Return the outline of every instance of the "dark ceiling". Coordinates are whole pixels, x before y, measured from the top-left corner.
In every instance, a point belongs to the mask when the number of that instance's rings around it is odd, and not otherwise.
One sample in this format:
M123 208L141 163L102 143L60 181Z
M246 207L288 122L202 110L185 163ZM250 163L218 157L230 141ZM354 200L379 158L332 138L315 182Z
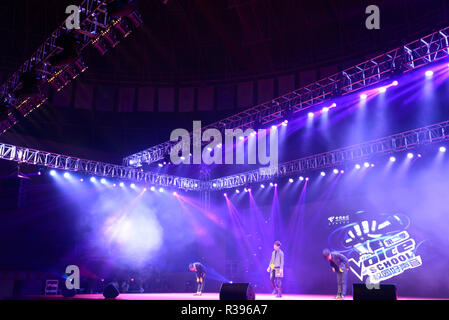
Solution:
M180 82L217 80L260 75L333 64L340 64L388 49L449 23L449 5L447 0L316 0L312 1L282 0L169 0L167 5L163 5L160 0L141 0L139 6L145 25L138 30L112 53L102 57L92 54L89 72L89 77L106 80L127 81ZM24 61L65 17L65 6L81 0L3 0L0 16L0 29L2 33L2 49L0 53L0 66L11 71ZM381 30L370 31L365 28L365 8L371 4L379 5L381 14Z

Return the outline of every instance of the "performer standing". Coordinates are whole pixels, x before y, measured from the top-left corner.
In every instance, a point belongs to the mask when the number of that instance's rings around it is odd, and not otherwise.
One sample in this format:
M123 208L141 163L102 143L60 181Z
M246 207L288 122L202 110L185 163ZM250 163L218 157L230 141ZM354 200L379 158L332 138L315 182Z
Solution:
M193 295L197 295L200 296L204 287L204 282L206 274L206 269L204 265L198 262L194 262L189 265L189 267L190 271L195 272L196 272L197 290L197 292Z
M323 255L330 263L332 271L336 273L337 277L337 283L338 287L336 299L339 300L344 300L346 292L347 282L347 273L349 269L348 266L348 259L344 255L337 252L332 252L328 249L323 249Z
M284 252L280 249L281 245L281 241L275 241L274 246L274 250L273 250L269 266L266 271L270 273L270 280L273 287L273 291L272 294L278 297L282 297L281 288L283 275L284 259Z

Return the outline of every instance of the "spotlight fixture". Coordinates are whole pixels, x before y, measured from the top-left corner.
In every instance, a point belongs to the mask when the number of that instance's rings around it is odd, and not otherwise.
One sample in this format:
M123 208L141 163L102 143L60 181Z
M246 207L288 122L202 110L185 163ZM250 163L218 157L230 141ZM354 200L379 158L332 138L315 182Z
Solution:
M260 186L262 189L266 187L264 186L266 185L262 184Z
M96 180L96 178L95 177L91 177L90 180L91 182L95 182Z
M51 176L55 176L56 175L56 171L54 170L50 170L50 174Z
M235 192L238 194L240 193L240 190L238 189L237 188Z
M360 97L362 100L366 100L367 98L367 94L361 94Z
M446 152L446 147L442 146L439 148L440 153L441 152Z
M361 168L360 164L356 164L355 167L357 170Z
M177 192L175 190L172 194L175 196L177 196Z
M65 172L63 176L65 177L63 178L70 178L70 174L67 172Z
M274 187L277 187L277 183L274 183Z
M397 82L396 80L392 82L393 87L394 86L397 86L398 84L398 80Z
M425 76L428 78L432 77L434 73L432 70L429 70L425 72Z
M133 182L132 184L131 182L130 187L134 189L136 186Z
M99 181L103 184L106 184L106 179L103 178Z
M325 176L326 174L323 170L320 174L321 176Z
M288 120L284 120L282 123L282 126L285 126L283 127L287 126L288 122Z
M151 191L155 191L155 187L153 186L151 186L150 189Z
M291 177L289 180L290 183L293 183L294 181Z
M164 190L161 186L161 188L159 188L159 192L162 192L160 193L164 192Z
M306 177L305 180L308 181L309 181L309 177Z
M226 197L227 197L227 193L223 193L223 196Z
M396 160L397 159L393 156L392 155L389 159L390 162L395 162Z
M313 112L309 112L308 115L309 118L313 118L314 117L314 113Z
M323 107L322 110L322 112L328 112L329 110L329 108L327 107Z
M414 157L413 153L408 153L407 156L407 158L412 159Z
M302 177L301 175L299 178L300 181L303 181L304 179L303 175Z
M338 174L339 172L339 170L337 169L333 169L333 173L335 174Z
M367 168L371 165L367 162L365 162L364 165L365 168Z
M382 93L386 92L387 88L385 87L381 87L377 90L381 93Z
M120 187L124 187L124 183L122 182L120 182L119 185Z

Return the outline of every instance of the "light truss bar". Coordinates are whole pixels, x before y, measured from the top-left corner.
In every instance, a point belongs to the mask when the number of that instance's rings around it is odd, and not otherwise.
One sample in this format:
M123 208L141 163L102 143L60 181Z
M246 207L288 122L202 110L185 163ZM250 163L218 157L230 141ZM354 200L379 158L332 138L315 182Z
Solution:
M220 130L239 128L244 130L248 128L262 126L273 121L283 119L286 115L302 111L339 95L345 95L379 83L390 78L398 73L402 73L410 71L435 61L449 56L449 46L448 42L449 26L443 29L390 51L352 67L284 95L273 100L253 107L222 120L202 128L204 130L211 128L216 128ZM138 166L144 163L151 163L162 160L170 151L173 143L168 141L129 156L123 159L124 165Z
M208 186L211 190L219 190L238 187L253 183L261 182L273 179L304 173L308 171L322 169L343 164L347 162L356 162L376 155L397 152L418 147L419 146L434 143L445 140L449 140L449 121L444 122L416 129L360 144L347 147L291 161L281 164L274 168L263 168L220 178L209 181Z
M0 122L0 135L16 124L21 117L26 116L35 109L39 107L46 102L50 86L59 91L87 69L81 57L82 51L86 49L89 45L94 45L101 39L108 36L110 31L121 23L123 18L119 18L115 19L107 14L107 8L103 0L85 0L79 5L80 15L80 30L75 30L80 36L80 44L78 51L80 58L75 62L70 65L59 67L53 67L46 62L49 57L60 49L56 45L56 41L62 34L66 33L65 21L53 32L33 54L28 60L23 63L15 73L10 76L0 88L0 99L7 101L17 110L9 113L8 118ZM41 93L36 97L23 100L15 98L12 94L17 87L20 81L20 77L23 73L31 71L33 68L37 68L36 73L42 76ZM136 11L131 14L137 20L141 19L139 15Z
M139 169L110 164L52 153L12 145L8 144L0 143L0 158L5 160L63 170L104 177L121 179L149 184L157 186L168 187L192 191L199 190L205 183L199 180L149 172L144 172Z

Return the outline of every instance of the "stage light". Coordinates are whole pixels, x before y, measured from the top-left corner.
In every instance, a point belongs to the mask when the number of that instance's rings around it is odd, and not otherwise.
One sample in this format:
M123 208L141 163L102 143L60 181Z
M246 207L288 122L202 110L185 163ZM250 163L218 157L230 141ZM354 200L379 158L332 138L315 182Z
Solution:
M414 157L413 153L408 153L407 156L407 158L412 159Z
M146 186L143 190L145 193L147 190Z
M134 183L131 183L130 186L130 188L134 189L136 186Z
M226 197L227 197L227 193L223 193L223 196Z
M304 179L303 175L302 177L301 175L299 178L300 181L303 181Z
M367 162L365 162L364 165L365 168L367 168L371 165Z
M215 188L217 185L218 184L214 183L211 185Z
M392 155L389 159L390 162L395 162L396 160L397 159L393 156Z
M289 180L290 183L293 183L294 181L291 177Z
M331 104L330 108L333 108L337 106L337 104L335 102Z
M274 187L277 187L277 183L274 183Z
M217 146L218 148L222 148L222 144L220 142Z
M175 196L177 196L177 192L175 190L172 194Z
M159 188L159 192L162 192L160 193L164 192L164 190L161 186L161 188Z
M339 172L339 170L337 169L333 169L333 173L335 174L338 174Z
M90 180L92 182L96 182L96 178L95 177L91 177Z
M262 184L259 186L263 189L266 187L264 186L266 185Z
M82 178L81 177L80 182L83 182L85 180Z
M237 188L235 192L238 194L240 193L240 190L238 189Z
M185 157L183 156L180 157L181 160L185 160Z
M99 181L103 184L106 184L106 179L103 178Z
M375 165L373 163L369 166L374 167Z
M428 78L432 77L434 73L432 70L429 70L425 72L425 76Z
M274 183L270 182L270 186L273 186L273 184Z
M116 184L115 183L111 186L116 187Z
M124 183L122 182L120 182L119 186L122 187L124 187Z
M65 177L63 178L68 178L66 179L70 178L70 174L67 172L65 172L63 176Z
M440 153L441 152L446 152L446 147L442 146L439 148Z
M256 136L257 133L254 131L253 131L249 134L252 136ZM221 148L221 143L220 146Z
M326 174L323 170L320 174L321 176L325 176Z
M163 164L161 163L158 164L159 167L163 167Z
M378 89L380 93L382 93L386 92L387 88L386 87L382 87Z
M251 188L248 188L248 192L251 192Z
M343 174L344 172L344 170L340 170L340 174Z
M309 181L309 177L306 177L305 180L308 181Z
M421 154L417 154L418 158L421 158L423 156Z
M244 192L248 192L248 189L246 188L244 188Z
M151 191L155 191L155 187L153 186L151 186L150 189Z
M398 84L398 80L397 82L396 80L392 82L393 87L394 86L397 86Z
M276 128L277 130L277 126L276 125L272 125L271 128L275 130Z
M355 167L357 170L361 168L360 164L356 164Z
M244 140L244 136L239 136L239 140Z
M360 98L363 100L367 99L367 94L362 94L361 93Z
M314 113L313 112L309 112L308 115L309 118L313 118L314 117Z
M284 120L282 123L282 126L287 126L288 122L288 120Z
M54 170L50 170L50 175L52 176L56 176L56 171Z
M322 112L328 112L329 110L329 108L327 107L323 107L322 110Z

